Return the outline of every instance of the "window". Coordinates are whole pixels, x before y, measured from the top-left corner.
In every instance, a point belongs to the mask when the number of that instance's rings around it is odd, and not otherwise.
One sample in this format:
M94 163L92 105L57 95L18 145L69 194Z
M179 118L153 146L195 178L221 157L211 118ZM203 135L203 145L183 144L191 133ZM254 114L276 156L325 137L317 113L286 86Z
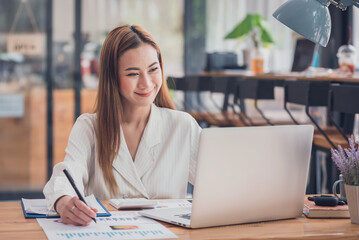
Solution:
M249 41L238 42L235 40L224 40L224 37L243 19L244 19L247 13L256 13L260 14L268 20L276 43L271 47L268 53L267 67L267 71L272 71L276 72L281 71L290 71L293 57L293 32L282 24L272 17L273 12L282 4L287 0L273 0L269 1L257 0L229 0L225 1L207 0L207 25L206 48L206 52L225 51L230 51L238 53L238 63L243 65L242 54L242 50L246 48L253 48Z

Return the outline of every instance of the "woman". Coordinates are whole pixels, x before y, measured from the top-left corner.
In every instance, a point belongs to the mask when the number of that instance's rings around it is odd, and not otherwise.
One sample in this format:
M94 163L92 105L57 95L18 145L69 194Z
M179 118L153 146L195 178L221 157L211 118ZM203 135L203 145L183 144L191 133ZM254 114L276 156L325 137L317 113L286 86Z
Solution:
M80 191L86 196L93 194L99 199L122 198L181 198L185 197L188 181L193 183L195 172L198 143L201 129L191 116L183 112L173 110L174 106L169 96L168 88L163 73L163 64L160 49L151 36L141 27L134 25L123 25L114 29L108 34L102 49L100 61L100 70L98 94L95 113L81 115L75 123L70 135L64 161L56 165L51 178L44 188L44 194L47 200L49 208L53 208L60 214L62 222L75 225L88 225L96 215L96 209L90 208L80 201L63 173L64 168L68 169Z

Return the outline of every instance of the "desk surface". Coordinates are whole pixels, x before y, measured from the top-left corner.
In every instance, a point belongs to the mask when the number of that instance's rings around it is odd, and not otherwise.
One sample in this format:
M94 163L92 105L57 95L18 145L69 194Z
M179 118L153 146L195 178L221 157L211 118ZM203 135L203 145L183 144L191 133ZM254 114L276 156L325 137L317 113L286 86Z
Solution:
M203 76L222 77L226 76L229 77L242 77L252 79L250 78L263 79L284 80L293 80L291 79L300 80L325 81L338 82L344 82L359 83L359 73L355 73L353 77L343 77L329 76L325 76L307 77L299 73L277 74L267 74L253 75L249 75L244 73L233 71L219 71L217 72L203 72L202 74Z
M166 223L161 223L177 235L179 239L267 239L271 238L280 239L359 239L359 225L351 224L349 219L309 219L303 216L295 219L247 224L235 225L231 226L210 228L192 230L174 226ZM46 236L42 229L35 219L26 219L24 218L20 202L0 202L0 239L33 239L35 240L46 239ZM108 201L103 201L106 208L110 211L116 211L113 207L108 204Z

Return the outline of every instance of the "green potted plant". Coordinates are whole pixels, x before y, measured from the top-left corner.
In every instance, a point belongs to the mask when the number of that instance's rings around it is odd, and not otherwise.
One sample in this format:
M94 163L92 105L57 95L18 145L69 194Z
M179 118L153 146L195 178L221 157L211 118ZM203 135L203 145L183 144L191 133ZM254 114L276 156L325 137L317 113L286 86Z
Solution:
M343 149L339 144L338 149L332 149L331 151L332 155L332 159L338 168L342 175L344 180L346 197L348 203L351 221L353 223L359 224L359 200L358 202L359 194L359 149L357 145L359 143L354 141L353 135L349 140L349 144L350 148Z
M261 47L267 47L274 43L274 38L273 38L269 29L269 24L267 20L258 14L247 14L245 18L237 25L235 27L232 31L225 36L225 39L239 39L237 40L251 39L252 44L254 48L244 51L244 63L248 66L253 55L260 55L261 53L260 51ZM252 54L252 57L247 56Z

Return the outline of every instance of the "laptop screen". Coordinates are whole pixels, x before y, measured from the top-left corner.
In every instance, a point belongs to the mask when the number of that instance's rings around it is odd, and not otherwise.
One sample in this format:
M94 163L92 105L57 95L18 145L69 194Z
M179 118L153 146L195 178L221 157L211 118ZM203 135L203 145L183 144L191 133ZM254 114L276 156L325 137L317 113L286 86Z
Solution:
M308 68L311 64L314 52L315 44L309 40L305 39L298 39L296 43L296 45L293 62L291 71L299 72L303 71Z

